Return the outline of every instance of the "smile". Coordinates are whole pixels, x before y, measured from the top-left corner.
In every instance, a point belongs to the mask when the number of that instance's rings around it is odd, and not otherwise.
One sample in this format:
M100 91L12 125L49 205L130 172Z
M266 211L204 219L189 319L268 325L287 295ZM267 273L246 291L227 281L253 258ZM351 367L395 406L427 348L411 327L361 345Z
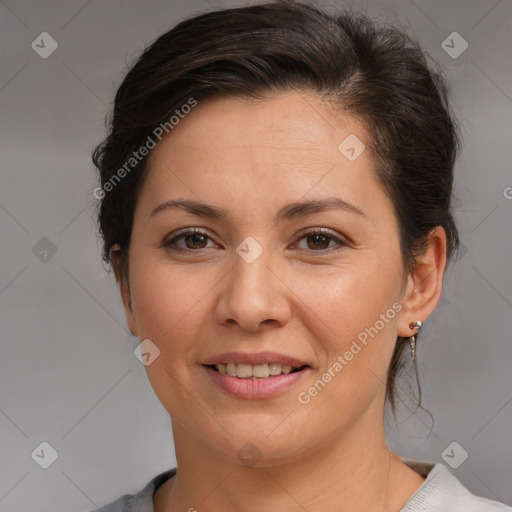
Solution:
M257 364L253 365L242 363L220 363L213 365L201 365L215 388L231 397L252 400L267 399L281 394L297 386L297 382L313 370L308 366L294 367L278 363Z
M251 379L249 378L265 379L275 377L281 375L285 375L299 371L306 366L299 367L292 367L291 365L274 362L275 363L259 364L254 365L242 363L223 363L212 365L215 370L222 374L241 379Z

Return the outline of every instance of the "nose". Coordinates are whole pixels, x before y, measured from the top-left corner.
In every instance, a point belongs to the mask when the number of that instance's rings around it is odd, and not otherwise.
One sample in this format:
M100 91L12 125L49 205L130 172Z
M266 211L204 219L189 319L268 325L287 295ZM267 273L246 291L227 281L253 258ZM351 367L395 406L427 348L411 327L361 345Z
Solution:
M290 301L286 298L290 292L277 271L271 268L273 259L265 251L254 261L249 263L237 255L232 269L223 280L224 284L219 297L216 310L218 320L222 325L229 326L237 325L242 329L249 332L256 332L264 326L280 327L286 324L291 315Z

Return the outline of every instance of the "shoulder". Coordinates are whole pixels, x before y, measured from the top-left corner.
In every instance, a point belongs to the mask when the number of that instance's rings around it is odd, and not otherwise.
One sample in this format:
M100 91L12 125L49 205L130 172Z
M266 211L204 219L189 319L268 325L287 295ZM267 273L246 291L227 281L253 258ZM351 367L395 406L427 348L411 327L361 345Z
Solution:
M459 481L443 464L438 463L433 465L422 485L401 510L401 512L512 512L512 508L505 505L497 501L490 500L473 494L465 487Z
M153 495L158 488L170 478L176 474L176 468L165 471L156 476L141 490L135 494L125 494L114 501L95 510L95 512L123 512L154 512L153 501Z

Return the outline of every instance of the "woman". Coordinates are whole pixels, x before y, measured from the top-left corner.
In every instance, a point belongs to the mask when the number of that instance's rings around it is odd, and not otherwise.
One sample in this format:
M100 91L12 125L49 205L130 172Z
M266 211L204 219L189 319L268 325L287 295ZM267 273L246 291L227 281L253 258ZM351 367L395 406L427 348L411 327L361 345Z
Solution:
M99 223L104 243L104 259L112 264L119 285L130 332L141 340L140 355L154 391L171 416L178 467L157 476L136 495L125 495L101 510L113 511L324 510L358 510L455 512L507 510L504 505L470 494L443 465L403 460L387 448L383 411L387 399L395 411L396 378L404 364L416 368L415 348L418 332L439 301L445 269L459 242L450 208L453 172L458 140L442 77L428 68L420 48L396 29L375 27L369 19L346 12L334 17L306 4L283 1L257 6L211 12L180 23L146 50L118 88L108 137L93 156L101 175Z

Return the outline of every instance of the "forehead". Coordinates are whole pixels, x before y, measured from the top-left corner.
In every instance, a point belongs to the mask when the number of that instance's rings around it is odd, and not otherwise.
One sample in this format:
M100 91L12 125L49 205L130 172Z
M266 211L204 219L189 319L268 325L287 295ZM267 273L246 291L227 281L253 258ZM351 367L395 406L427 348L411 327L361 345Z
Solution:
M285 153L290 148L298 152L332 154L332 149L336 150L344 135L355 134L362 140L367 140L367 135L361 124L352 116L335 111L333 107L314 93L302 91L291 91L286 93L270 94L261 99L230 97L209 99L199 102L196 108L185 116L152 154L158 156L166 146L179 146L187 149L200 148L204 150L215 150L220 147L227 148L262 149L266 147Z
M215 196L217 192L232 188L248 200L268 204L281 200L296 201L306 194L330 193L335 189L355 199L359 192L378 193L380 186L375 178L366 133L361 123L352 117L341 115L314 94L295 92L269 96L262 100L235 98L222 98L201 102L152 150L148 162L148 177L145 188L161 200L170 199L165 195L197 195L196 199Z

